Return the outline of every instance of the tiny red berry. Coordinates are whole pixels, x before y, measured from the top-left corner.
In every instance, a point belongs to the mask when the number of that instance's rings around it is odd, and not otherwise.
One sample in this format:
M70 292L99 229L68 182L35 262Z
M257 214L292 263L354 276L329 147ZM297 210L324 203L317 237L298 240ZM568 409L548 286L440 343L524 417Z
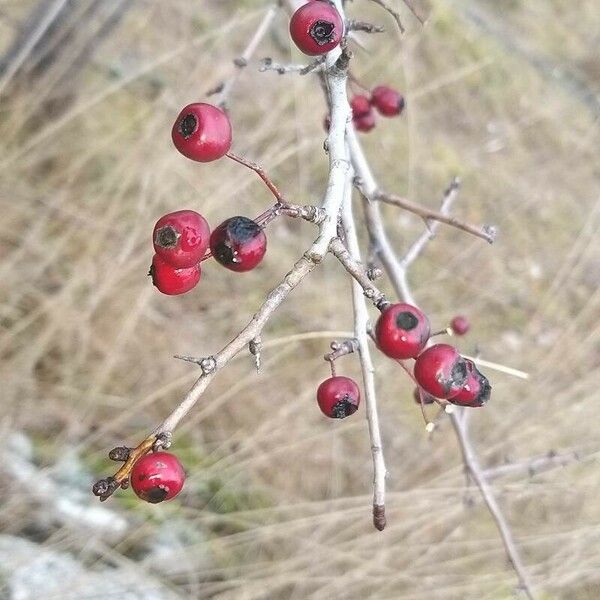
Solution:
M343 33L343 22L336 8L329 2L322 0L317 2L308 2L296 10L290 21L290 34L294 42L301 51L308 55L320 55L328 52L340 44Z
M430 336L430 324L426 315L418 308L406 303L399 303L388 306L382 313L375 326L375 336L379 349L390 358L401 359L416 358L425 346Z
M457 395L452 397L450 400L451 403L463 406L474 407L480 407L487 403L490 398L491 392L491 386L487 378L479 372L475 365L471 360L465 359L468 375L465 383Z
M372 130L376 126L375 116L372 111L357 118L353 118L353 123L356 130L362 132L366 133Z
M405 107L405 101L402 95L394 89L387 86L377 86L372 90L371 99L371 103L378 111L382 116L391 117L399 115Z
M201 276L201 269L199 263L191 267L178 269L166 262L159 256L155 254L152 261L149 274L155 287L164 294L169 295L178 295L186 293L195 287L199 281Z
M423 404L427 405L432 404L436 402L435 398L430 394L418 387L416 387L413 392L413 397L416 404L421 405L421 399L422 397Z
M420 387L435 397L446 399L452 398L458 394L465 383L468 375L466 362L454 347L446 344L436 344L423 351L416 359L414 367L414 375Z
M371 112L372 110L369 99L364 95L356 95L351 99L350 103L353 118L358 118L363 116Z
M465 335L469 331L470 327L470 323L468 319L464 316L458 315L453 318L450 324L452 331L457 335Z
M137 496L143 500L153 504L174 498L182 489L185 479L185 473L181 464L175 455L165 452L155 452L142 457L133 466L130 477L131 486Z
M331 118L329 114L327 114L324 118L323 122L323 126L326 132L330 132L329 131L331 124ZM317 0L312 0L315 1Z
M360 401L360 391L356 383L352 379L342 376L334 376L321 383L317 391L317 401L320 408L324 415L331 418L344 418L354 413L358 408Z
M256 267L261 261L266 251L267 239L263 229L254 221L244 216L237 216L226 220L213 231L210 238L210 249L215 259L223 266L233 271L240 272L248 271Z
M192 160L200 162L208 162L216 160L225 155L231 147L232 137L231 125L227 114L217 107L206 103L195 103L187 106L181 111L172 128L172 139L179 152Z
M193 210L181 210L163 215L154 226L153 235L153 243L155 252L165 261L178 269L192 267L200 261L208 248L210 235L210 228L203 216Z

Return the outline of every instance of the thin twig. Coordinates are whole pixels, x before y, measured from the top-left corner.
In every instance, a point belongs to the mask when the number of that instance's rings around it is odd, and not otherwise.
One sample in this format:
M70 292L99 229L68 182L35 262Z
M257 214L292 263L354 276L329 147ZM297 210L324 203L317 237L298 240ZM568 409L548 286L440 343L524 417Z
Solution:
M322 68L326 58L322 55L307 65L295 64L289 64L285 65L275 62L272 58L268 57L265 58L260 61L259 72L274 71L279 74L294 73L298 73L301 75L307 75Z
M346 31L359 31L367 33L381 33L385 32L385 28L383 26L377 25L367 22L353 20L349 20L346 25Z
M426 18L422 17L416 9L413 0L403 0L404 3L409 9L418 21L423 25L425 24L426 20Z
M402 23L401 18L398 12L391 6L389 4L386 0L371 0L375 3L381 6L385 10L394 18L401 33L405 33L405 29Z
M559 467L563 467L583 459L579 452L574 451L560 454L551 451L545 455L530 458L524 461L499 465L485 469L483 473L486 479L490 481L501 477L525 473L531 477L537 474Z

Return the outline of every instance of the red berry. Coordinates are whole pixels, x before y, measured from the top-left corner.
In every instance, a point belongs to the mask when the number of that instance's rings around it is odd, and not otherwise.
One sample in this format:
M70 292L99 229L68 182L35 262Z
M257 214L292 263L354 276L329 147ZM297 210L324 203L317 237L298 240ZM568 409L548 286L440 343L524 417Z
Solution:
M210 228L205 218L193 210L182 210L167 214L160 218L154 226L153 235L153 243L155 252L166 262L179 269L192 267L200 261L208 248L210 235Z
M320 408L324 415L331 418L344 418L354 413L358 408L360 401L360 391L356 383L351 378L340 376L334 376L321 383L317 391L317 401Z
M199 162L208 162L216 160L225 155L231 147L232 137L231 125L228 116L218 107L204 103L195 103L187 106L181 111L172 128L172 139L177 149L186 157Z
M358 118L363 116L371 112L372 110L369 99L364 95L356 95L351 99L350 104L352 111L353 118Z
M468 375L465 383L459 393L451 398L450 402L458 405L472 407L480 407L487 403L491 394L491 386L487 378L479 372L475 365L471 360L465 359Z
M468 375L466 362L454 347L446 344L437 344L426 349L417 357L414 367L414 375L418 383L425 391L438 398L449 399L457 395L465 383Z
M191 267L178 269L166 262L159 256L155 254L152 261L149 274L155 287L164 294L169 295L177 295L186 293L195 287L199 281L201 276L201 269L199 263Z
M183 467L175 455L165 452L156 452L144 456L135 463L131 472L130 481L132 487L137 496L143 500L153 504L174 498L181 490L184 484L185 474Z
M371 103L378 111L381 115L389 117L395 116L400 114L404 108L405 104L405 101L402 95L394 89L387 86L377 86L372 90Z
M329 114L328 114L324 117L323 126L326 132L330 132L329 131L331 124L331 118ZM315 1L317 0L312 0Z
M427 405L432 404L436 402L435 398L430 394L423 390L418 387L416 387L413 392L413 397L416 404L421 405L421 397L423 401L423 404Z
M467 333L470 328L470 322L466 317L458 315L460 316L455 316L452 320L450 325L453 332L457 335L463 335Z
M210 249L215 259L223 266L233 271L240 272L248 271L256 267L261 261L266 251L267 239L263 229L254 221L241 215L226 220L213 231L210 238Z
M317 2L309 2L300 7L291 17L289 29L291 37L299 49L307 55L320 55L328 52L340 44L343 33L343 22L336 8L328 2L321 0Z
M426 345L430 335L430 326L429 321L425 314L418 308L406 303L399 303L388 306L381 314L375 326L375 336L379 349L390 358L401 359L416 358Z
M372 130L375 126L375 116L372 111L368 113L357 118L353 118L353 123L356 130L362 132L368 132Z

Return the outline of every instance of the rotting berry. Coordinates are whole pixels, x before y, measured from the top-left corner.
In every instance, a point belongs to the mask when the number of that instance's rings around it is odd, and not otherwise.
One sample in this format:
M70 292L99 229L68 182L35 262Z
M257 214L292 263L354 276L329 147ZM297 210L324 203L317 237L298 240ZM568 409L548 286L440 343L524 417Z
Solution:
M436 402L435 398L430 394L423 390L418 387L416 387L413 392L413 397L416 404L420 405L422 398L423 404L428 405L432 404Z
M381 314L375 326L375 337L379 349L390 358L401 359L416 358L425 346L430 336L430 324L426 315L417 307L404 303L389 305Z
M178 269L191 267L195 265L201 260L209 246L210 232L209 225L202 215L192 210L181 210L163 215L154 226L153 235L153 243L155 252L166 262Z
M177 269L165 261L155 253L149 273L152 278L153 285L162 293L168 295L178 295L186 293L195 287L199 281L201 276L201 269L199 263L193 266L188 268Z
M470 328L470 324L469 320L465 317L460 315L456 315L451 321L450 326L455 335L460 335L458 336L464 335L468 332Z
M371 93L371 103L378 111L382 116L391 117L399 115L405 107L405 101L403 96L394 89L387 86L376 86Z
M423 351L416 359L414 367L414 375L419 386L436 398L449 399L455 397L461 390L467 379L468 374L466 361L453 346L445 344L436 344Z
M465 383L457 395L452 397L449 401L453 404L469 407L481 407L489 401L491 394L491 386L487 378L479 372L472 360L465 359L468 375Z
M195 103L187 106L180 112L172 128L172 139L179 152L191 160L202 162L210 162L218 159L225 155L231 147L232 137L231 125L227 114L217 107L206 103Z
M343 22L336 8L329 1L322 0L306 3L295 11L291 18L289 28L292 39L299 49L305 54L314 56L324 54L339 45L343 34Z
M353 118L358 118L368 114L372 112L370 101L368 97L364 95L356 95L351 99L350 103Z
M182 490L185 479L185 472L178 458L173 454L166 452L155 452L141 457L133 466L130 477L131 486L138 497L145 501L154 504L174 498Z
M350 378L342 376L334 376L327 379L320 384L317 393L317 401L320 409L326 417L341 419L346 417L357 411L360 401L360 391L356 383Z
M242 216L235 216L221 223L212 233L210 239L210 249L216 261L228 269L238 272L248 271L256 267L261 261L266 251L267 243L266 235L260 226L253 220Z
M353 123L356 130L361 132L366 133L372 130L376 126L375 116L372 111L359 117L353 119Z

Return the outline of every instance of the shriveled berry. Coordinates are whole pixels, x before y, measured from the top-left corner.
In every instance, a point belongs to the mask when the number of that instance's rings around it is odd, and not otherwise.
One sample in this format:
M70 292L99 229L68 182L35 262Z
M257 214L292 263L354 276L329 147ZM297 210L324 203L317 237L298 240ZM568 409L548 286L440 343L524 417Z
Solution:
M371 103L378 111L382 116L391 117L399 115L405 107L405 101L403 96L398 92L392 88L387 86L376 86L371 93Z
M145 501L153 504L172 499L180 492L183 487L185 479L185 472L180 462L176 456L167 452L155 452L142 457L133 466L130 477L131 486L138 497Z
M413 392L413 397L416 404L420 405L422 398L423 404L427 405L432 404L436 402L435 398L430 394L420 388L416 387Z
M356 130L362 132L366 133L371 131L375 126L376 124L374 112L372 111L359 117L353 119L353 123Z
M379 349L390 358L401 359L416 358L426 345L430 335L430 324L426 315L417 307L404 303L389 305L381 314L375 326L375 336Z
M178 295L186 293L195 287L199 281L201 276L201 269L199 264L186 268L178 269L166 262L159 256L156 253L153 258L149 273L152 278L152 282L157 289L164 294L169 295Z
M479 372L475 364L470 359L465 359L468 375L465 383L457 395L452 397L450 400L451 403L463 406L474 407L480 407L487 403L491 395L491 386L487 378Z
M370 103L369 98L364 95L356 95L351 99L350 103L353 118L359 118L373 111Z
M223 266L233 271L240 272L248 271L256 267L261 261L266 251L267 239L263 229L254 221L244 216L235 216L221 223L212 233L210 239L210 249L215 259Z
M354 413L358 408L360 401L360 391L356 383L350 378L342 376L334 376L321 383L317 391L317 401L320 408L324 415L331 418L344 418Z
M340 15L336 8L331 3L323 0L306 3L295 11L290 20L290 34L294 42L301 51L308 55L320 55L328 52L340 44L343 33L343 23Z
M437 398L448 399L455 397L460 391L465 383L468 375L466 361L453 346L445 344L436 344L423 351L416 359L414 367L414 375L417 382L425 391Z
M452 331L457 335L464 335L469 331L470 327L470 323L468 319L464 316L458 315L453 318L450 324Z
M210 230L209 225L202 215L192 210L181 210L163 215L154 226L153 235L153 243L155 252L166 262L177 268L188 268L197 264L202 258L209 246Z
M225 155L231 147L232 137L231 125L227 114L217 107L206 103L195 103L187 106L181 111L172 128L172 139L179 152L191 160L202 162L210 162L218 159Z

